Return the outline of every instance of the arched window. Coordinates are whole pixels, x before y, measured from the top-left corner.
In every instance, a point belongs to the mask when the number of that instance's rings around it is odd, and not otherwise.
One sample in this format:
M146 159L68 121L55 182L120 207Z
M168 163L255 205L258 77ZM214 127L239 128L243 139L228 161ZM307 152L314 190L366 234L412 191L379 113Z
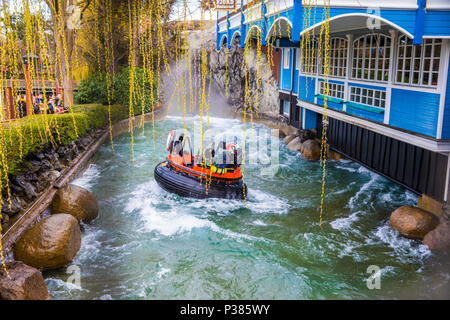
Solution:
M356 79L367 80L381 81L385 82L388 81L390 63L391 41L391 37L381 34L375 34L373 35L365 35L355 40L353 44L353 55L352 78Z
M225 36L224 35L221 39L220 47L223 48L226 46L228 41L227 42L227 37Z
M423 39L423 45L415 46L412 44L412 40L405 35L404 35L399 38L399 47L397 57L397 71L395 81L400 84L431 86L437 86L438 82L439 68L441 52L442 40L440 39Z
M305 39L303 45L303 52L301 48L297 49L296 64L296 68L301 71L302 74L316 74L317 70L317 62L318 46L316 40L309 39Z
M347 56L348 40L341 38L333 38L330 40L329 55L329 76L340 77L346 77L347 60ZM322 64L321 72L322 76L324 73L324 67Z

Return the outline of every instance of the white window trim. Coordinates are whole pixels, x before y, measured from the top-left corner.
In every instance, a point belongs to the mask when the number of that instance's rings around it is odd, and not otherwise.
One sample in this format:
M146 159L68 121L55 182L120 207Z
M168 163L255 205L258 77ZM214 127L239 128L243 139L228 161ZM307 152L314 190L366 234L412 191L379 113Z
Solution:
M440 66L441 60L443 56L444 45L444 41L440 42L441 47L441 51L439 57L434 57L434 52L436 44L435 41L440 39L425 39L420 47L420 51L421 50L419 59L420 59L419 71L415 71L414 70L414 60L418 58L414 57L418 48L419 47L412 44L407 44L401 47L405 48L411 47L411 56L408 58L402 58L403 62L409 60L410 66L409 70L405 69L403 64L401 69L399 69L400 55L399 57L400 42L403 38L407 41L410 40L406 35L402 35L398 37L397 43L396 62L396 67L393 74L393 82L400 85L411 87L415 87L436 88L439 86L441 73ZM430 57L426 59L430 59L430 70L425 72L424 65L426 45L430 45L424 43L428 40L432 40L432 49ZM413 72L419 72L418 84L412 83L413 79ZM428 80L428 84L423 84L423 77L426 72L431 76ZM439 66L437 72L433 70L433 63L435 60L439 60ZM431 84L433 74L437 74L438 76L437 82L435 85ZM404 82L405 72L409 72L409 83ZM402 73L402 78L399 82L397 76L398 71Z
M442 139L444 113L446 96L447 92L446 91L447 84L449 63L450 55L450 39L446 39L442 42L441 53L441 62L439 67L440 71L438 81L438 86L437 90L439 90L440 94L440 102L439 109L437 130L436 137L438 139ZM450 154L449 156L449 162L450 160Z
M387 102L386 101L387 97L387 93L385 90L381 90L369 88L354 86L350 86L349 90L350 92L350 97L349 102L353 102L359 104L368 106L382 110L385 110ZM375 100L379 100L380 102L380 106L376 106L375 104ZM356 99L352 99L352 96L358 96L360 101L356 101ZM375 98L376 92L379 92L380 94L379 98ZM368 99L372 99L372 104L368 103ZM365 98L367 102L362 102L363 98ZM381 106L381 102L384 102L384 107ZM360 93L356 93L356 89L360 91ZM366 90L366 94L363 94L364 90ZM372 92L372 95L369 94L369 92ZM384 98L382 98L383 94L384 92ZM353 89L355 89L355 92L353 92Z
M290 48L284 48L283 51L283 69L289 69L290 61Z
M318 52L318 44L316 39L313 40L310 40L310 43L312 43L314 47L313 49L314 51L314 56L309 56L307 60L309 60L302 63L300 62L300 55L299 57L298 69L300 75L309 77L313 77L317 75L319 68L318 60L317 56ZM314 72L309 72L312 67L313 71ZM300 54L301 56L301 47L300 49ZM306 57L303 57L304 61ZM312 63L312 66L309 64ZM312 53L311 51L310 49L310 53ZM306 52L306 47L305 50Z
M334 37L330 39L330 44L329 67L329 76L332 76L338 78L342 78L340 79L346 78L347 73L348 57L348 50L349 44L348 40L342 37ZM339 43L344 42L346 46L345 50L345 54L343 58L339 53L337 56L331 54L332 50L336 48L331 45L333 40L335 41L334 44ZM333 73L333 69L337 70L342 69L342 71L343 75L341 76L336 75L336 73ZM322 76L324 75L323 64L322 64L320 68L320 75ZM345 61L346 66L342 68L341 63L343 61ZM334 63L336 60L338 64L334 65ZM345 56L345 60L341 60L344 58Z
M383 57L383 68L380 70L378 67L378 63L380 58L379 51L376 51L375 62L375 67L371 69L370 65L372 57L372 50L369 51L369 58L366 57L367 39L364 40L364 44L362 48L358 47L355 47L355 43L361 39L373 36L374 34L369 34L365 34L353 40L352 47L353 53L356 50L362 50L363 55L360 59L358 55L356 58L353 54L353 59L361 60L361 69L357 68L357 65L352 65L351 79L373 82L388 83L388 80L378 80L377 77L379 71L382 71L382 76L384 79L384 72L390 72L392 64L392 61L390 61L390 57ZM370 72L374 70L375 79L364 79L363 77L365 69L365 64L367 59L369 59L369 70L368 74L370 78ZM388 40L392 43L392 39L390 36L380 33L375 34L375 35L379 37L383 37ZM356 69L356 75L360 69L361 71L361 77L354 76L352 72ZM386 53L387 49L391 50L391 45L387 46L385 41L383 47ZM390 62L388 68L384 68L386 60ZM373 48L373 44L370 42L370 48Z
M345 99L345 84L343 83L339 83L329 82L329 92L328 96L331 97L343 100ZM325 95L324 94L324 89L325 81L319 81L319 94ZM341 96L336 95L338 94L333 95L333 92L340 93L341 93ZM335 85L335 89L330 88Z
M350 124L354 124L361 127L367 128L377 133L418 146L434 152L450 153L450 143L437 141L429 137L422 137L416 134L408 133L386 125L381 123L378 123L372 120L356 117L350 114L346 114L332 109L328 109L327 113L329 117L344 121ZM320 114L324 113L323 107L316 104L311 103L298 99L298 103L302 108L310 110Z
M290 102L287 100L283 100L283 115L288 116L286 117L290 118ZM286 104L288 104L289 105L287 114L285 111Z

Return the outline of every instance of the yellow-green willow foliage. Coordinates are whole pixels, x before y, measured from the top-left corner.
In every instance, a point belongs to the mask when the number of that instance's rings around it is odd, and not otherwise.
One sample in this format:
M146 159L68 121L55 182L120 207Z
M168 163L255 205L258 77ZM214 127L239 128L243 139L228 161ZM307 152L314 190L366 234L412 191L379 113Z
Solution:
M324 209L324 201L326 177L327 145L327 104L329 93L329 46L330 42L329 31L330 5L330 0L324 0L321 21L324 21L320 28L320 32L317 39L315 32L315 28L310 28L316 24L317 0L307 0L304 6L303 21L303 30L306 30L301 36L300 59L300 72L306 74L307 78L312 76L314 73L319 72L319 68L323 66L324 84L324 103L322 123L321 142L321 154L320 161L322 169L322 183L320 209L320 226L322 225ZM308 81L305 82L307 87Z
M198 109L200 119L201 149L204 157L205 145L212 140L205 141L204 132L210 125L210 103L213 66L211 57L214 53L215 11L207 7L201 10L199 23L191 21L192 12L190 1L182 0L176 4L178 15L174 21L169 21L175 0L68 0L45 0L45 6L41 0L0 0L2 22L0 36L0 84L2 89L8 81L23 78L24 70L22 55L38 56L40 61L30 60L27 67L29 72L28 86L40 84L38 89L56 94L57 78L61 87L71 84L73 70L82 73L101 71L105 74L109 119L109 130L111 145L114 152L111 119L111 105L114 100L115 77L120 61L127 61L129 94L128 100L129 130L131 137L133 164L134 160L134 118L137 110L144 114L146 101L151 103L153 145L155 148L155 109L160 99L160 90L154 91L154 83L159 84L163 72L176 86L168 101L169 108L174 97L182 110L182 120L186 131L189 125L188 118ZM248 3L245 20L250 21L244 50L241 69L245 77L243 115L244 138L242 149L245 156L245 127L249 116L253 128L253 121L258 115L263 93L261 75L265 66L269 75L273 59L273 44L276 38L280 38L282 30L280 10L276 10L274 21L278 18L267 41L267 66L262 65L262 26L264 19L261 8L263 0L255 0ZM1 205L11 205L11 195L8 177L9 172L8 151L12 145L23 156L24 138L54 145L61 143L57 117L49 117L46 112L36 116L30 107L31 114L19 121L8 119L5 110L1 110L0 135L0 194L7 194L5 204L1 198ZM301 64L314 62L315 51L318 51L318 65L323 61L325 78L325 97L328 93L329 22L322 25L318 41L313 29L301 35ZM327 98L325 100L321 153L323 176L320 222L322 222L323 198L325 187ZM305 6L303 30L315 24L316 0L308 0ZM247 60L256 51L256 95L250 96L252 69ZM24 36L19 40L18 24L12 23L11 17L22 12L25 27ZM195 28L200 37L199 50L192 50L187 33ZM77 125L72 107L72 96L68 93L65 98L72 116L74 128L78 137ZM19 105L16 100L19 90L15 84L12 88L15 114L19 114ZM329 0L325 0L322 20L329 19ZM228 96L228 66L229 52L226 48L226 92ZM143 114L139 124L145 133L145 118ZM276 0L274 6L279 9L281 1L286 4L286 0ZM143 68L143 77L137 75L138 66ZM44 107L48 110L48 101L44 94ZM0 259L4 261L0 240ZM242 169L243 181L245 168L243 161ZM49 35L49 25L54 28ZM48 20L49 12L51 17L51 24ZM210 186L206 180L205 189ZM303 70L310 70L307 65ZM38 130L31 130L34 125ZM191 124L194 129L193 117Z

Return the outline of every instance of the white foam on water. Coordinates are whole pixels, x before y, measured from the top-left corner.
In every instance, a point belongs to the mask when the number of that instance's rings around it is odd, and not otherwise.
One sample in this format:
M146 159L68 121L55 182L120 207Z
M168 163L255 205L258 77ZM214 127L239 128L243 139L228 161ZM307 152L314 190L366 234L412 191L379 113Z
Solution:
M392 201L392 197L390 193L386 193L380 198L386 202L390 202Z
M355 185L355 182L352 182L348 184L343 188L333 193L332 195L338 195L346 192L350 190L353 185Z
M190 213L192 208L205 208L209 210L216 210L222 213L225 209L230 211L237 208L245 207L245 202L236 200L232 201L223 201L219 199L195 200L184 198L181 199L175 195L169 193L158 187L156 181L151 181L137 187L132 194L125 208L125 214L138 211L143 220L145 231L149 232L154 231L163 236L172 236L184 233L188 233L195 229L204 228L208 228L215 232L223 234L231 238L240 240L244 239L251 240L255 240L255 238L245 234L241 234L223 229L207 219ZM165 206L162 209L157 206ZM263 239L257 239L259 241Z
M353 258L356 261L360 262L368 260L368 258L364 256L361 256L355 249L359 248L362 246L359 242L353 241L347 241L344 245L344 249L339 250L338 256L339 258L343 258L344 256L348 256Z
M195 228L214 227L213 223L207 220L198 218L193 215L188 214L184 214L180 212L171 210L169 211L162 212L150 207L142 210L141 214L145 222L147 229L151 231L155 231L165 236L171 236L185 232L188 232Z
M360 169L363 169L362 173L363 172L368 172L370 175L371 179L363 185L353 197L349 199L349 201L347 205L348 208L353 209L357 206L358 201L362 195L366 194L369 189L377 183L380 178L381 177L377 174L368 170L361 166ZM364 203L365 206L368 203Z
M268 224L267 224L262 221L258 219L254 221L253 220L253 224L259 226L268 226Z
M74 184L84 188L90 191L97 181L100 176L100 170L96 164L90 164L82 176L72 181L71 184Z
M393 249L397 256L402 262L407 263L411 262L410 259L418 260L422 260L431 255L431 252L426 245L418 244L414 241L403 237L394 229L387 223L385 223L377 228L374 234L375 238L386 244ZM372 240L372 244L376 244L376 242Z
M269 193L260 190L248 188L247 201L241 200L208 199L196 200L186 200L185 206L189 208L202 209L208 212L216 212L220 215L226 215L238 209L248 209L255 213L263 214L267 213L286 214L290 207L285 200L279 198ZM173 202L173 205L179 207L181 204Z
M199 218L194 215L188 213L184 205L176 201L171 194L165 194L165 191L158 187L154 180L138 186L132 194L125 208L125 214L133 212L139 212L144 221L146 231L155 231L165 236L172 236L179 233L188 232L195 228L201 228L211 226L211 222L207 220ZM157 208L158 205L163 205L166 207L162 209Z
M101 254L102 247L102 243L98 239L103 233L103 231L94 227L85 225L85 229L82 235L81 249L75 258L74 263L78 263L78 262L92 259L96 256Z
M167 274L172 270L169 268L161 268L161 270L157 272L157 276L160 278L164 278L162 277Z
M396 269L395 267L391 266L388 266L384 267L380 270L381 276L386 276L390 274L394 274Z
M256 213L268 213L268 212L280 214L285 214L289 211L290 206L285 199L278 198L278 197L266 192L260 190L254 189L249 188L248 195L248 200L247 205L249 209Z
M215 223L188 213L180 212L180 210L173 210L165 211L157 210L151 207L146 207L141 210L141 214L145 224L146 229L149 231L155 231L164 236L170 237L173 236L191 232L195 229L206 228L214 232L219 233L238 241L247 240L252 241L260 241L267 242L265 239L235 232L219 227Z
M337 165L333 166L338 169L345 170L351 172L358 172L359 169L349 166Z
M360 173L364 173L368 174L372 176L375 174L374 172L361 165L360 165L357 171Z
M80 291L89 292L89 290L85 289L70 282L64 281L62 279L50 278L46 278L45 281L47 286L54 288L57 290L71 291L73 290Z
M417 201L417 197L418 199L417 195L412 192L408 190L406 190L405 193L405 202L411 202L416 203Z
M349 216L344 218L339 218L335 220L330 223L331 227L336 230L342 230L350 228L354 222L358 221L360 219L359 215L365 212L361 211L356 211Z

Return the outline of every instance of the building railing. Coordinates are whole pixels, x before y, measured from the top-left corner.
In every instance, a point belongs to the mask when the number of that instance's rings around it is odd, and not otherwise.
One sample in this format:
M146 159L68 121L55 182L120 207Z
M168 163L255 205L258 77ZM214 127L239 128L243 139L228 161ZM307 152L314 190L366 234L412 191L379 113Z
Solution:
M33 89L40 90L47 90L56 89L56 81L54 80L45 80L33 79L32 82L31 86ZM12 87L17 90L25 90L26 88L26 80L24 79L5 79L7 80L0 81L0 87L5 88Z

